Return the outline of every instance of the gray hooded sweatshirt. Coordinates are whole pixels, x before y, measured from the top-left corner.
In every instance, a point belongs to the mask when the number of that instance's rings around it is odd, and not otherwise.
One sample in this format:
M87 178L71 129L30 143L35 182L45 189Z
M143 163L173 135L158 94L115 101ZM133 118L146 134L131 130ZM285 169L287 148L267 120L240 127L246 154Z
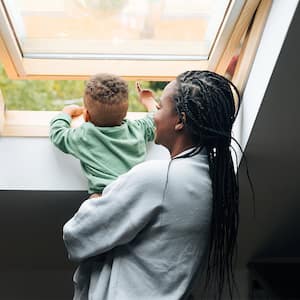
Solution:
M207 156L201 153L191 157L166 160L147 161L136 166L104 189L102 197L89 199L83 202L77 213L65 225L63 229L63 237L70 259L80 263L73 277L75 289L74 294L74 300L173 300L184 299L189 293L192 282L203 260L208 241L212 204L212 191Z

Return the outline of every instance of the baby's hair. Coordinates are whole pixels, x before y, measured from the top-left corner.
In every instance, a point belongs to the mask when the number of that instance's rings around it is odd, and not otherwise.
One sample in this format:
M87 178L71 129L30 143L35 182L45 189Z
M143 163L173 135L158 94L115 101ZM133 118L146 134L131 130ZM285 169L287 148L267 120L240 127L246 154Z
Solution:
M118 76L112 74L102 73L93 76L87 81L84 94L84 103L90 117L90 121L97 126L116 126L121 124L127 112L128 106L128 86L127 82Z
M87 95L92 99L90 100L98 101L104 104L118 104L121 102L128 101L128 85L126 81L119 77L115 75L103 73L101 74L97 74L93 76L87 81L85 91L85 95Z
M238 180L234 170L234 166L230 150L232 126L238 111L240 103L240 97L237 88L227 79L213 72L207 71L188 71L176 77L177 89L174 98L176 111L190 134L196 146L200 149L205 148L208 154L208 161L213 193L212 214L207 269L206 286L213 284L217 299L221 299L226 282L231 299L233 295L234 281L233 260L236 248L239 219L239 191ZM232 89L236 92L238 98L237 109L235 107L235 103ZM195 150L191 155L196 154Z

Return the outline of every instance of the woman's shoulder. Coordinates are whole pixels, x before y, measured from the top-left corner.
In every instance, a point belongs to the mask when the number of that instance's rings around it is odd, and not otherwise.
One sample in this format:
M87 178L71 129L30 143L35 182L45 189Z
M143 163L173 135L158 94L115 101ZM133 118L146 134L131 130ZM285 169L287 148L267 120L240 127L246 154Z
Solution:
M148 160L141 163L133 167L128 173L128 175L136 177L139 181L140 183L144 182L146 184L150 182L156 182L165 180L166 175L167 175L169 163L171 161L166 159L167 160Z
M160 160L147 160L135 166L131 169L132 172L145 173L149 172L154 173L162 173L165 169L166 171L171 160L167 159L162 159Z

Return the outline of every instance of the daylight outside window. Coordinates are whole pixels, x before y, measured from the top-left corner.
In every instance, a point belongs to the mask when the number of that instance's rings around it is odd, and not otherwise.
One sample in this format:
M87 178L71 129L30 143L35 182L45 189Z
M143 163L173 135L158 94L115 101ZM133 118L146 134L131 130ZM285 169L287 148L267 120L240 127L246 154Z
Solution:
M81 80L10 80L7 76L4 69L0 63L0 90L2 92L7 110L17 110L22 111L26 110L33 111L54 111L61 110L64 106L73 104L83 106L83 94L85 81ZM128 82L129 92L129 112L138 112L145 111L144 106L139 102L134 81ZM142 81L141 84L143 88L149 88L155 92L156 97L159 97L166 82L150 81Z

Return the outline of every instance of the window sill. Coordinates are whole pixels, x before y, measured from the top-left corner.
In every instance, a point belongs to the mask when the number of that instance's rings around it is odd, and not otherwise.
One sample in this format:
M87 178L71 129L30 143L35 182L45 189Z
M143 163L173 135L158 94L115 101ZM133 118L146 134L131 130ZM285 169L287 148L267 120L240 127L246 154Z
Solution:
M54 116L60 112L57 111L6 111L4 114L4 121L3 128L1 132L1 136L12 137L48 137L49 131L49 123ZM128 112L127 117L129 119L137 119L142 117L146 114L143 112ZM73 120L72 127L78 127L83 121L82 116Z

